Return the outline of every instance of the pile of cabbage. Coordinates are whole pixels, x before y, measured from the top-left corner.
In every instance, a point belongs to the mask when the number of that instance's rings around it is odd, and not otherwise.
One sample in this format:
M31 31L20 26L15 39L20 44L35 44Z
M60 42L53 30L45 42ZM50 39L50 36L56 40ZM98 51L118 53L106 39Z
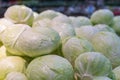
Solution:
M76 16L68 16L56 11L50 10L46 10L42 12L38 13L34 11L30 8L24 5L13 5L8 8L5 13L3 18L0 18L0 80L120 80L120 39L119 34L120 36L120 16L114 16L114 15L111 10L105 9L101 9L94 12L91 16L91 17L80 16L74 17Z

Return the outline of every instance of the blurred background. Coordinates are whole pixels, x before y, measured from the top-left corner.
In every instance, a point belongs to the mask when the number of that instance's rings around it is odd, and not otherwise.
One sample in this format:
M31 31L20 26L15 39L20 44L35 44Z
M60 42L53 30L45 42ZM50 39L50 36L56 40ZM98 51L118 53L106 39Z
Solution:
M19 4L25 5L31 8L32 8L32 10L37 12L39 13L45 10L50 9L61 12L69 16L80 16L78 15L86 16L90 17L90 16L95 10L100 9L106 8L112 10L115 16L116 15L120 15L120 0L0 0L0 17L3 17L4 15L4 13L8 7L12 5Z

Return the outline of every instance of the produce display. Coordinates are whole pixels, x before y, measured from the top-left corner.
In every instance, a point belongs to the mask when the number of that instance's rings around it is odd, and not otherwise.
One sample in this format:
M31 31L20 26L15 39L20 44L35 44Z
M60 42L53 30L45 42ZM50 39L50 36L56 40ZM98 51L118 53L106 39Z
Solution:
M112 11L108 9L103 9L97 10L90 16L92 17L78 16L68 16L62 13L52 10L46 10L42 12L38 13L34 11L30 8L24 5L13 5L8 8L4 14L4 18L0 18L0 80L120 80L120 16L114 16Z

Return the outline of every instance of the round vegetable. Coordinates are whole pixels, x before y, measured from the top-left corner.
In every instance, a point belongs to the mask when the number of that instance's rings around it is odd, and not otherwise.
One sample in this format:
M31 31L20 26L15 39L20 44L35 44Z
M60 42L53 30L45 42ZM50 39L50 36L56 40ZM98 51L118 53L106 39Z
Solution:
M73 37L69 39L62 45L62 48L63 56L69 60L74 67L74 62L77 57L84 52L88 52L93 51L93 48L91 43L85 39L81 38Z
M95 51L96 51L100 52L108 58L109 58L111 62L113 67L115 67L119 65L120 65L120 39L115 33L103 31L101 32L100 32L94 35L91 41L93 45Z
M73 26L74 27L76 28L79 27L87 25L92 25L91 21L89 20L90 19L84 16L79 16L77 17L69 17L69 19L70 19Z
M4 80L29 80L27 78L23 73L19 72L10 72L10 74L9 72Z
M8 73L15 71L19 72L23 72L21 73L25 72L26 66L26 62L23 58L16 56L8 56L10 57L6 57L0 60L0 80L4 80L4 79Z
M54 30L50 28L44 27L45 28L41 27L38 29L33 29L30 27L24 24L17 24L15 25L11 28L7 28L2 34L1 36L0 34L0 38L1 38L3 43L7 49L11 54L23 56L28 55L26 56L32 57L36 57L41 55L48 54L50 53L58 47L60 42L60 37L58 33Z
M112 11L111 11L107 9L100 9L96 11L91 15L91 22L94 24L103 24L110 25L112 23L114 15L113 15Z
M34 18L32 9L29 8L23 5L12 5L14 6L10 6L6 11L4 15L5 17L5 18L9 19L9 20L14 23L18 23L21 24L19 23L23 24L27 24L31 26L32 26L33 20Z
M95 52L86 52L82 54L77 57L75 61L75 66L76 74L77 72L79 76L77 76L81 78L81 80L93 80L94 76L108 76L108 74L112 71L112 67L111 63L108 58L107 58L103 55L101 54L103 53Z
M45 55L47 56L43 56L36 58L32 61L31 62L28 66L26 72L26 74L29 80L74 80L74 75L72 66L66 59L56 55Z

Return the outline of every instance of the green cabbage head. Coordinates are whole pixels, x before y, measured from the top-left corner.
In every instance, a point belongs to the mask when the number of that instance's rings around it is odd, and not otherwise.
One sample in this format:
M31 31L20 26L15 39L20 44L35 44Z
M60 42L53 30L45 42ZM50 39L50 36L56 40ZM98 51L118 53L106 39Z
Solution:
M19 72L10 72L10 74L9 72L4 80L29 80L27 78L23 73Z
M82 79L80 80L93 80L95 76L108 76L111 71L112 71L112 67L111 63L108 58L107 58L103 55L101 54L103 53L95 52L86 52L81 54L76 58L75 63L75 70L77 74L76 75L80 78Z
M82 38L72 37L68 39L62 46L62 52L64 57L70 61L73 66L74 66L74 62L77 57L81 54L85 52L88 52L93 51L93 48L91 43L87 40Z
M1 34L3 35L0 35L0 39L1 38L4 45L8 51L12 54L22 56L26 56L26 55L30 57L36 57L41 55L48 54L55 50L59 45L60 41L60 37L58 33L54 30L50 28L45 27L41 27L38 29L34 29L28 26L29 25L21 24L18 24L14 25L12 26L14 27L8 28Z
M70 19L73 26L74 27L76 28L79 27L87 25L92 25L92 24L89 18L85 17L86 16L82 16L74 17L70 16L69 19Z
M4 17L11 21L11 22L16 23L23 24L27 24L31 26L32 26L32 25L34 18L32 9L31 9L28 7L24 5L12 5L14 6L10 6L6 11L4 15Z
M110 59L110 60L112 64L113 68L116 67L120 65L120 38L118 37L119 36L114 33L110 32L102 31L103 32L98 32L98 33L94 35L91 41L92 45L93 43L94 50L100 52L105 56Z
M4 80L4 79L7 75L9 73L15 71L24 73L26 68L26 61L22 58L18 56L10 56L6 57L0 60L0 80Z
M28 66L26 72L26 74L29 80L74 80L74 75L72 66L67 59L64 58L56 55L46 55L44 56L38 57L36 58L32 61L31 62Z
M90 17L92 23L95 24L102 24L111 25L113 20L113 16L114 18L113 12L107 9L100 9L96 11L91 15L91 19Z

